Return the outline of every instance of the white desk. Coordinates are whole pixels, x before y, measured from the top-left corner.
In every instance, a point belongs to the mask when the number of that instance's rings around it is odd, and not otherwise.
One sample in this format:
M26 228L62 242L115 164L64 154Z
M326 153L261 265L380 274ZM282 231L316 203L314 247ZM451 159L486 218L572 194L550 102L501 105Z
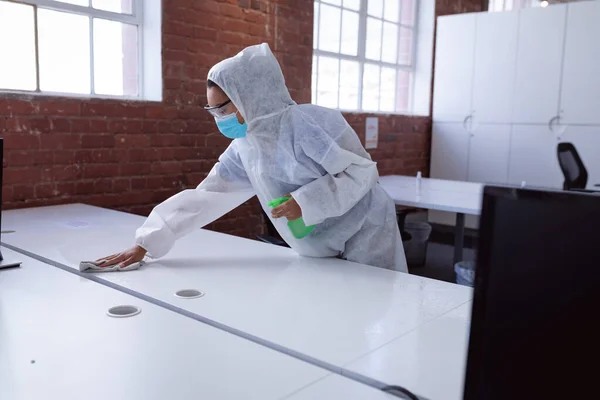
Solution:
M192 399L279 399L302 393L305 387L327 391L331 398L342 398L384 400L390 398L382 392L219 330L89 280L78 277L22 255L17 255L23 262L22 268L0 270L0 387L2 400L59 399L137 400ZM139 306L143 312L130 318L111 318L106 315L107 308L122 304ZM12 250L2 249L9 255L13 254Z
M343 372L345 366L428 322L469 301L473 290L462 286L333 259L302 259L289 249L199 229L178 242L172 252L162 260L151 262L139 271L96 274L98 278L149 296L203 317L331 365ZM75 269L81 259L94 259L121 250L132 243L134 231L144 221L142 217L81 205L7 211L3 215L3 228L17 232L3 236L4 242ZM206 296L195 300L184 300L174 297L173 292L185 288L194 288L205 292ZM362 371L365 376L377 380L384 376L376 369ZM393 381L381 381L387 384L402 385L402 375Z
M388 382L397 382L402 376L402 385L414 393L432 400L462 400L470 324L471 301L399 338L349 365L348 368L358 373L375 372L377 376Z
M397 205L456 213L455 240L454 262L462 261L463 255L465 214L476 215L481 215L481 203L484 184L469 182L444 180L425 178L421 178L421 188L418 192L415 177L395 175L380 177L380 185L387 192Z
M362 384L334 374L332 374L324 379L313 384L286 398L286 400L345 400L349 399L372 400L402 400L397 397Z

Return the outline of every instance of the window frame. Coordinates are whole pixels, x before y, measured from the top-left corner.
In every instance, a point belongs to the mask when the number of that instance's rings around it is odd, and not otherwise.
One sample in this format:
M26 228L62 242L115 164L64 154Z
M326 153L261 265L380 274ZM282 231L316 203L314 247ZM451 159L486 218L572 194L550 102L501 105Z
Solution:
M20 89L21 90L0 88L0 94L18 94L81 98L101 98L131 100L145 100L144 85L144 17L143 10L144 0L132 0L132 14L114 12L96 9L92 7L92 0L87 0L89 6L83 6L52 0L1 0L5 2L32 6L34 14L34 28L36 75L36 89L32 90ZM90 84L90 93L57 92L51 91L41 91L40 84L38 26L38 12L39 8L79 15L87 16L89 20L90 62L89 74ZM136 26L137 32L137 67L138 73L137 80L138 92L136 96L126 95L95 94L94 79L94 18L102 19Z
M318 69L320 56L338 59L338 92L336 109L346 112L363 113L396 114L412 114L412 102L414 87L415 62L417 55L418 31L420 0L414 0L413 25L406 25L401 22L402 10L401 0L398 9L398 23L385 19L385 0L382 0L384 9L381 18L370 16L368 12L368 0L360 0L360 6L359 11L343 7L344 2L341 0L342 5L336 5L323 0L313 0L313 8L318 4L319 14L318 25L314 28L313 49L313 56L317 60L311 67L316 68L314 88L315 86L314 104L318 104L318 88L319 78ZM407 71L410 75L409 95L408 102L410 106L407 111L398 111L397 107L398 95L398 79L396 75L395 84L394 111L381 111L381 99L376 110L363 110L363 89L365 64L371 64L379 67L379 95L381 95L381 85L382 67L391 68L397 71ZM383 51L383 44L384 22L390 22L396 24L398 28L397 49L397 57L399 56L400 42L402 28L410 29L412 34L411 41L411 55L410 64L389 63L381 60ZM340 9L340 22L339 39L340 45L338 53L319 49L320 17L322 4ZM359 62L358 102L356 110L340 108L340 92L341 60ZM355 56L341 53L342 28L343 24L342 18L343 10L347 10L358 13L359 19L358 42L357 55ZM367 18L374 18L382 22L381 36L380 61L373 60L366 57L367 27Z

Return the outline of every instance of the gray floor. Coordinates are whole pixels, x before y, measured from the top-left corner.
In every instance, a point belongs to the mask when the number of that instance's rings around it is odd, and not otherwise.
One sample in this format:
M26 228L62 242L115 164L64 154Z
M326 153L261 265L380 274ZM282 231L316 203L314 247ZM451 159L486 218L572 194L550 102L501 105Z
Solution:
M420 267L409 268L409 273L426 277L455 283L456 279L454 271L453 260L453 246L434 243L429 243L427 253L426 266ZM475 258L475 250L464 249L464 259L468 261L473 261Z

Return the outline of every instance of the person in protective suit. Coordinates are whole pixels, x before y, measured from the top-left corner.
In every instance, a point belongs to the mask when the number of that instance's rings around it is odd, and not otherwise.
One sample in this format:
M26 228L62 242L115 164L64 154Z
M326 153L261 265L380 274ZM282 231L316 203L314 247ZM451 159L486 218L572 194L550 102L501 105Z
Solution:
M256 195L282 238L300 255L314 257L340 257L347 260L407 273L407 266L396 217L395 205L378 183L378 168L362 145L358 137L339 111L308 104L297 105L290 97L280 66L266 43L246 48L238 54L215 65L208 73L207 90L208 105L206 109L214 117L219 131L233 140L203 182L195 189L184 190L155 207L143 225L136 231L135 247L100 260L104 266L119 264L123 268L146 257L158 258L167 254L177 239L214 221ZM303 239L295 239L286 223L301 217L307 226L315 225L315 229ZM291 194L291 199L271 211L267 205L271 200Z

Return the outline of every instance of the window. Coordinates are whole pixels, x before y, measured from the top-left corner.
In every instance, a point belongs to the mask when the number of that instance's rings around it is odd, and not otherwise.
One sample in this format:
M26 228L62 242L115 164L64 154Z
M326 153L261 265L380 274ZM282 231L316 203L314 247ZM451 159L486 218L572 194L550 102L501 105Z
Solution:
M312 87L312 102L322 106L350 111L368 111L398 113L411 112L411 94L415 60L416 18L417 0L314 0L314 44Z
M146 48L142 46L143 36L150 33L143 28L142 8L145 0L0 0L0 52L3 56L3 61L0 65L0 91L10 91L57 94L157 99L156 88L151 88L146 94L143 75ZM156 11L148 13L152 16Z

